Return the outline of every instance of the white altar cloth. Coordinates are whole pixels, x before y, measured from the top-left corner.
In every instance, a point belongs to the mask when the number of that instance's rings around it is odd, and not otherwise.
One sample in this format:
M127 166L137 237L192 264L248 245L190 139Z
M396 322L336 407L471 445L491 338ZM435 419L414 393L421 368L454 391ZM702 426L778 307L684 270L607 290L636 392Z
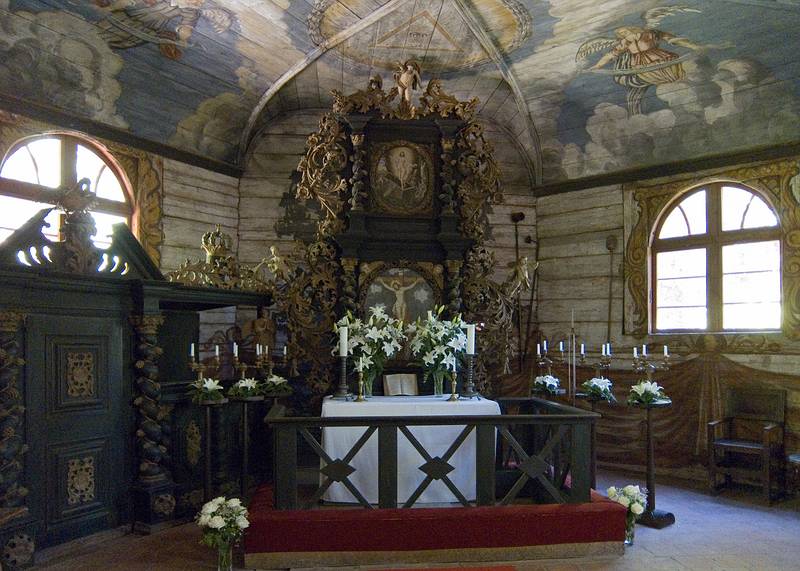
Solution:
M500 415L499 403L485 398L447 402L448 395L438 396L374 396L362 403L324 398L321 417L372 416L429 416ZM356 470L350 476L351 481L370 503L378 503L378 435L376 431L349 464ZM426 476L418 467L426 461L398 429L398 503L405 503ZM456 468L447 475L468 500L475 500L475 429L447 462ZM463 425L446 426L415 426L409 428L431 457L443 456L463 429ZM323 448L332 459L343 458L358 439L364 434L366 427L323 428ZM416 503L449 503L459 501L441 480L433 480ZM356 498L340 483L333 483L322 498L327 501L340 502L357 502Z

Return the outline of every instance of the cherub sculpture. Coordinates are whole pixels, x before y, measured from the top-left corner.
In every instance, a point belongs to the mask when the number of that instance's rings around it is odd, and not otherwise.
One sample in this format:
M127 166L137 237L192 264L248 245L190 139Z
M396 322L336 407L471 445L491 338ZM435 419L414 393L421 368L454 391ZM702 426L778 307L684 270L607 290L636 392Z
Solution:
M421 71L419 64L413 60L408 60L403 63L398 62L398 66L393 75L402 102L410 105L413 90L419 89L421 84L421 79L420 75Z

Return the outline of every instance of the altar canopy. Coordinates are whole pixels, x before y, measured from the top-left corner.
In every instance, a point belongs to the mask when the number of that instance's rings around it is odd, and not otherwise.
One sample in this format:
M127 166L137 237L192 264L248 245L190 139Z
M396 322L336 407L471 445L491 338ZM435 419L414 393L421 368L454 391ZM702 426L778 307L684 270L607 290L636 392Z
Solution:
M362 403L326 398L323 402L321 417L325 417L424 416L480 416L501 415L498 402L486 399L476 399L448 402L446 396L373 397ZM378 504L378 435L374 433L349 464L356 470L348 478L370 503ZM398 503L406 502L426 477L425 473L419 469L426 461L403 434L398 434ZM476 458L475 432L473 430L447 462L455 468L447 475L468 501L474 500L476 495L475 480ZM411 432L433 458L442 457L463 430L463 425L449 426L421 426L410 428ZM323 448L332 459L344 458L366 429L362 427L323 428ZM416 503L452 503L458 500L442 480L433 480L419 498ZM327 501L352 503L358 500L340 483L333 483L322 498Z

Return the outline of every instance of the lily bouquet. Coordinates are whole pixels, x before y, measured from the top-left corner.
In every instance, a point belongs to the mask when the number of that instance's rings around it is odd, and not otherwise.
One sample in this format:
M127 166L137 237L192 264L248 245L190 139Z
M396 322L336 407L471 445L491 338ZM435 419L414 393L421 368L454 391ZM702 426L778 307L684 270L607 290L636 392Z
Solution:
M460 314L455 316L452 320L442 320L441 316L445 308L441 305L435 312L429 311L425 320L418 318L416 322L408 326L406 330L409 336L413 338L411 342L411 351L413 356L422 360L425 369L424 382L430 378L434 379L434 394L442 394L445 375L450 371L455 374L458 358L466 351L467 339Z
M287 379L278 375L272 374L264 380L263 389L265 395L270 395L291 393L292 391Z
M209 378L195 380L190 386L190 392L193 402L198 403L205 401L220 401L224 400L223 388L219 381Z
M535 377L533 385L534 391L551 394L557 394L560 387L560 382L558 378L548 374L549 375L544 375Z
M263 395L263 386L254 378L246 378L238 380L229 390L228 393L228 397L241 398L246 398L259 396Z
M655 382L644 380L632 386L627 401L628 405L649 405L658 400L667 398L662 387Z
M638 486L631 485L627 485L623 488L609 487L607 491L608 498L622 505L627 508L626 523L626 544L633 544L635 522L645 511L647 496L647 490L642 489Z
M365 321L354 317L350 312L336 323L335 329L345 326L348 328L348 355L352 356L358 368L363 372L367 395L371 394L372 381L382 373L386 361L395 355L402 347L401 343L405 338L402 322L386 313L383 305L377 305L370 308L370 317Z
M604 400L610 403L617 402L612 392L612 383L610 380L603 377L596 377L582 383L581 387L589 397L590 399L599 400Z
M240 540L246 528L249 527L248 510L243 506L238 498L227 499L221 495L205 504L194 519L203 532L202 543L218 550L218 569L230 569L232 565L232 546Z

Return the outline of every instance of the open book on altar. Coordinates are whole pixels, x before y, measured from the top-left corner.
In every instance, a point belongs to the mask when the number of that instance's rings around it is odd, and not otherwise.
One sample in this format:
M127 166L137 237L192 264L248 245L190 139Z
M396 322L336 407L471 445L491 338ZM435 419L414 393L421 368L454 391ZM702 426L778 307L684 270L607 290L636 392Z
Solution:
M417 375L412 373L405 373L403 374L392 374L384 375L384 394L387 396L414 396L418 395Z

